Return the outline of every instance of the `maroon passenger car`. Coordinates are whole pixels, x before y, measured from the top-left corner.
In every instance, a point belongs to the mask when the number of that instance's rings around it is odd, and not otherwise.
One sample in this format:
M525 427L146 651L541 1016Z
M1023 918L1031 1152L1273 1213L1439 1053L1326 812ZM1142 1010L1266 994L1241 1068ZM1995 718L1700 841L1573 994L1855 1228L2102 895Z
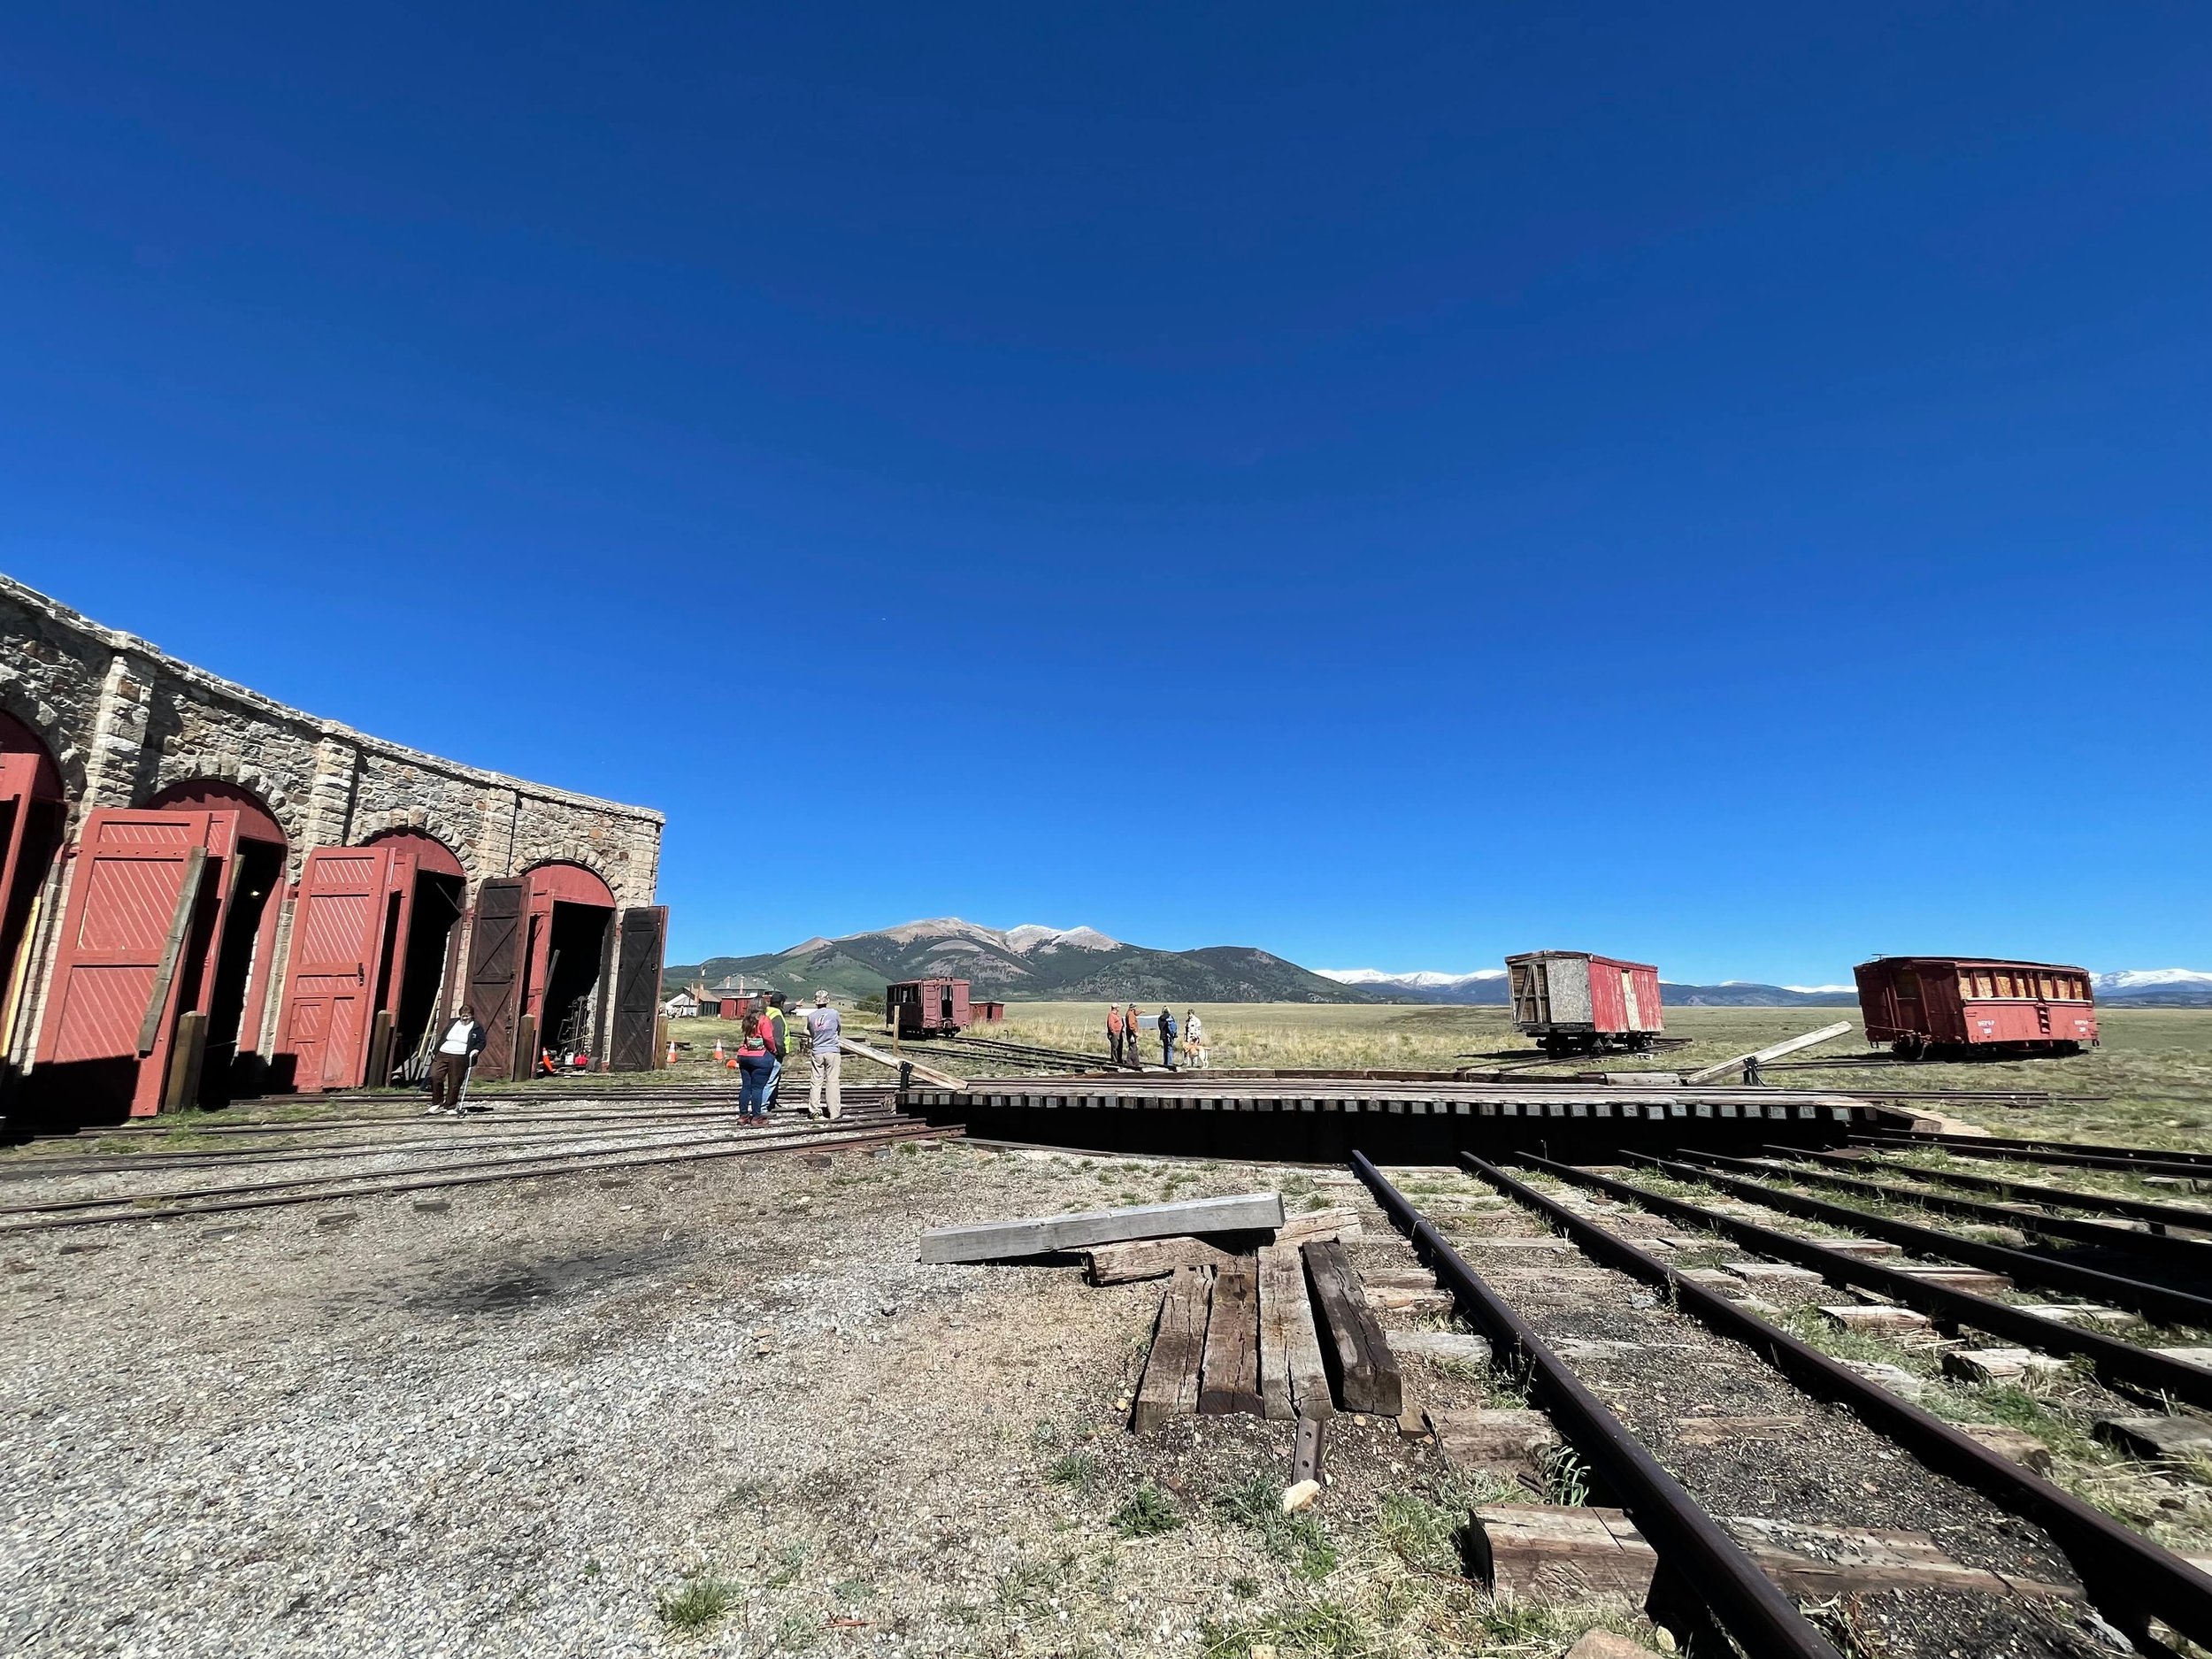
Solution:
M2071 1054L2099 1041L2091 975L2076 966L1981 958L1879 957L1854 969L1867 1040L1912 1057L1932 1053L2000 1055Z

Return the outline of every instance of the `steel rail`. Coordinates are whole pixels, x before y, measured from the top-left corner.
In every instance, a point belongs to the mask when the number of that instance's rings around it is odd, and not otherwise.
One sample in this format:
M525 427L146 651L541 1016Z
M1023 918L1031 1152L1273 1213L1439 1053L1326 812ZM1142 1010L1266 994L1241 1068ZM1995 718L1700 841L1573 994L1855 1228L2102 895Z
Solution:
M1770 1150L1829 1167L1868 1171L1927 1180L1974 1192L1981 1192L2045 1204L2080 1209L2146 1222L2155 1227L2181 1226L2212 1232L2212 1210L2167 1204L2099 1193L2079 1191L2032 1182L1968 1174L1958 1171L1876 1161L1861 1155L1829 1153L1809 1148L1771 1147Z
M1816 1271L1831 1281L1872 1290L1949 1324L1968 1325L2045 1352L2085 1358L2107 1379L2212 1409L2212 1372L2108 1335L1969 1292L1941 1286L1811 1240L1770 1228L1567 1164L1518 1152L1514 1160L1608 1196L1632 1202L1655 1214L1726 1235L1741 1248Z
M2019 1149L2096 1155L2140 1162L2178 1162L2212 1171L2212 1152L2122 1146L2105 1143L2067 1142L2035 1138L1958 1134L1939 1132L1912 1139L1931 1140L1945 1145L1961 1143L1977 1147L1999 1146Z
M1769 1207L1894 1242L1916 1254L1945 1258L2007 1275L2017 1282L2078 1292L2169 1324L2212 1329L2212 1300L2065 1262L2062 1259L1975 1240L1804 1194L1791 1193L1724 1172L1728 1165L1741 1165L1768 1174L1761 1166L1708 1153L1686 1152L1672 1158L1625 1150L1621 1155L1636 1164L1648 1164L1681 1179L1700 1180Z
M1751 1659L1841 1659L1838 1652L1748 1555L1580 1380L1547 1342L1496 1293L1362 1152L1353 1153L1351 1166L1492 1341L1494 1355L1511 1356L1527 1373L1530 1391L1566 1439L1620 1499L1624 1510L1663 1561L1695 1588L1721 1625Z
M2168 1176L2212 1181L2212 1167L2178 1154L2170 1156L2123 1156L2100 1152L2078 1152L2056 1147L2040 1150L2028 1146L1983 1144L1978 1137L1894 1136L1861 1133L1852 1135L1853 1141L1886 1149L1935 1148L1966 1156L2025 1164L2091 1168L2112 1171Z
M2143 1232L2106 1222L2024 1210L1937 1193L1923 1193L1910 1187L1837 1174L1821 1166L1800 1168L1791 1149L1770 1145L1763 1148L1768 1158L1744 1162L1786 1162L1793 1167L1774 1171L1798 1181L1856 1195L1917 1205L1937 1213L1985 1225L2008 1226L2036 1235L2123 1251L2212 1277L2212 1243L2174 1235Z
M222 1136L325 1133L421 1124L426 1117L419 1110L403 1108L380 1116L288 1121L262 1120L218 1124L181 1124L147 1120L144 1127L98 1126L68 1134L38 1138L42 1141L76 1140L85 1136L157 1141L173 1133ZM636 1106L614 1103L605 1095L572 1102L578 1108L598 1107L603 1110L561 1112L500 1113L495 1125L543 1124L656 1118L714 1118L735 1112L738 1091L732 1089L696 1096L641 1097ZM866 1085L842 1090L848 1102L879 1102L897 1092L893 1085ZM474 1105L466 1122L488 1114L491 1108L518 1103L527 1107L545 1103L498 1095L472 1095Z
M1807 1392L1845 1403L1871 1427L1907 1450L1923 1465L1981 1494L1995 1504L2039 1525L2053 1539L2082 1579L2086 1597L2106 1620L2153 1652L2147 1622L2154 1616L2192 1641L2212 1644L2212 1577L1903 1399L1731 1301L1697 1284L1626 1240L1479 1157L1462 1152L1460 1161L1508 1196L1544 1216L1587 1253L1663 1289L1683 1309L1719 1334L1745 1343Z
M653 1149L664 1147L702 1144L705 1137L696 1131L666 1128L655 1138L617 1140L613 1134L578 1134L568 1147L554 1146L521 1153L516 1156L429 1164L396 1169L324 1175L300 1175L257 1182L158 1192L124 1193L38 1201L24 1204L0 1206L0 1217L82 1211L114 1207L226 1198L335 1182L504 1168L559 1157ZM615 1141L596 1148L586 1143ZM738 1132L757 1137L758 1132Z
M708 1114L580 1116L575 1119L483 1118L439 1125L419 1118L391 1120L388 1127L413 1133L268 1148L160 1150L157 1141L144 1150L97 1155L0 1156L0 1182L35 1179L42 1176L209 1167L229 1168L371 1155L396 1151L461 1150L489 1145L517 1145L586 1134L671 1129L733 1121L739 1116L733 1111ZM847 1116L887 1117L894 1115L882 1102L856 1105Z
M180 1219L304 1203L382 1196L503 1181L642 1168L737 1156L804 1150L812 1148L840 1148L912 1140L963 1138L962 1129L902 1125L863 1132L792 1136L635 1156L581 1155L560 1163L484 1173L466 1173L369 1186L374 1176L350 1178L362 1184L342 1189L244 1198L186 1207L139 1209L114 1214L50 1217L0 1226L0 1235L123 1223Z
M706 1132L705 1126L655 1125L627 1134L618 1129L556 1132L522 1141L442 1143L434 1146L410 1143L269 1155L212 1164L213 1169L258 1169L276 1162L322 1162L367 1156L410 1156L447 1151L463 1152L510 1151L518 1156L460 1163L442 1162L411 1168L281 1178L262 1182L162 1193L88 1195L0 1206L0 1217L88 1210L124 1203L235 1195L322 1182L452 1170L488 1168L586 1151L593 1142L618 1142L608 1150L637 1149L656 1146L696 1143ZM111 1168L81 1173L155 1173L173 1167L166 1159L151 1164L142 1159ZM901 1121L892 1113L869 1113L849 1120L856 1128Z

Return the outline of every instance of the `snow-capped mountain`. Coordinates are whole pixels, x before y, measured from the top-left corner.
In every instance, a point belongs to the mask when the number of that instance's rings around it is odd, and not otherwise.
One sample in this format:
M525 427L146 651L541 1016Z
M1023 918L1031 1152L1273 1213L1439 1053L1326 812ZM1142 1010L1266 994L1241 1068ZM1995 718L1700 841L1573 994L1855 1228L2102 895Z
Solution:
M2179 968L2119 971L2099 973L2093 976L2093 984L2098 991L2124 991L2151 987L2183 985L2212 987L2212 973Z
M2121 1005L2184 1007L2212 1007L2212 972L2178 968L2114 971L2092 975L2094 992L2101 1002Z
M1019 926L1006 932L1002 940L1008 948L1025 956L1034 950L1056 950L1064 949L1106 950L1118 949L1122 942L1087 926L1064 930L1033 924Z
M1505 969L1487 969L1462 973L1425 971L1395 974L1370 968L1343 970L1315 970L1324 977L1344 984L1387 987L1395 989L1437 989L1462 987L1481 982L1503 979L1506 976Z

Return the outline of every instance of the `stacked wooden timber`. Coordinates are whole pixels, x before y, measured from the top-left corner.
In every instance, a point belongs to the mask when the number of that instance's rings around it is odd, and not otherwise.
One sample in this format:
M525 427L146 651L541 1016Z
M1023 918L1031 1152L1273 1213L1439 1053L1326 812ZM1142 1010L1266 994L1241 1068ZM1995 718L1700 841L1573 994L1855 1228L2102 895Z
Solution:
M1092 1282L1103 1285L1166 1277L1150 1350L1132 1409L1132 1426L1144 1433L1179 1417L1245 1413L1276 1420L1325 1420L1340 1409L1395 1418L1406 1411L1401 1369L1343 1244L1362 1233L1357 1210L1337 1205L1286 1217L1279 1194L1268 1192L929 1230L921 1235L920 1260L928 1263L998 1262L1084 1253ZM1441 1292L1393 1283L1382 1294L1438 1296ZM1322 1440L1317 1431L1301 1434L1317 1463Z

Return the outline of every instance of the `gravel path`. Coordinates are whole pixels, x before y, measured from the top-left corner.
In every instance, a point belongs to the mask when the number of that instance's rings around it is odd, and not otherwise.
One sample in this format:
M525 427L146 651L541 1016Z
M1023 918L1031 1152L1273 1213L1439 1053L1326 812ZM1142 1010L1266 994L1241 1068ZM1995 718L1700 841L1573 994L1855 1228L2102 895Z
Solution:
M1280 1585L1282 1571L1250 1535L1194 1522L1161 1538L1121 1539L1105 1519L1136 1480L1159 1479L1195 1514L1224 1479L1288 1466L1288 1425L1253 1422L1138 1443L1121 1428L1157 1302L1157 1285L1088 1288L1071 1268L921 1268L912 1259L921 1225L1162 1198L1252 1189L1270 1179L1249 1168L1048 1159L940 1143L926 1149L753 1159L624 1175L577 1175L190 1221L6 1238L0 1253L0 1650L31 1655L599 1655L669 1653L1194 1653L1202 1621L1235 1612L1226 1585ZM1406 1471L1412 1456L1385 1427L1346 1428L1338 1464L1364 1487ZM696 1635L671 1632L657 1609L687 1583L726 1586L726 1611ZM1056 1483L1048 1471L1072 1455L1094 1465L1080 1480Z

